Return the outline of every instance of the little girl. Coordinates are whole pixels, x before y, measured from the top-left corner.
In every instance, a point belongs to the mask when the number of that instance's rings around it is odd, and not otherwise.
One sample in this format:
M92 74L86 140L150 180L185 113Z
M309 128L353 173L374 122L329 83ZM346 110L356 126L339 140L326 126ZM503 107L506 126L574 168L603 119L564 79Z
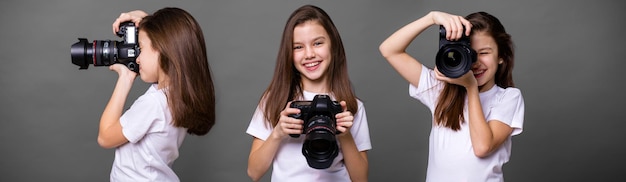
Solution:
M248 174L253 181L258 181L272 165L272 181L324 182L361 181L367 181L368 168L367 151L371 149L366 113L362 103L355 96L348 77L345 53L340 36L329 16L321 8L310 5L305 5L294 11L288 20L283 32L283 36L277 60L275 73L269 86L263 94L247 129L247 133L253 136L253 140L248 162ZM307 165L307 161L303 155L302 148L305 138L304 134L297 138L292 138L289 134L301 134L303 127L303 120L289 117L289 115L300 113L299 109L288 107L289 101L300 100L313 100L316 94L330 95L333 100L340 101L343 112L336 114L336 129L341 132L336 137L339 147L338 155L326 169L315 169Z
M152 84L144 94L137 99L129 109L123 112L123 108L129 92L137 74L121 64L110 65L110 69L118 73L119 77L112 95L101 117L98 138L98 143L104 148L115 148L115 158L110 176L110 181L179 181L178 177L171 168L173 163L178 157L178 150L184 140L186 133L197 135L206 135L215 123L215 99L210 69L207 61L206 48L201 28L194 18L184 10L177 8L162 8L150 16L139 10L127 13L122 13L113 25L115 33L120 22L133 21L139 27L138 40L141 51L136 61L139 65L139 75L143 81Z
M410 96L418 100L428 107L434 115L429 141L429 157L426 181L442 182L451 181L504 181L502 167L509 159L511 152L511 136L521 134L524 116L524 102L520 90L513 87L512 72L514 60L513 44L510 36L496 17L484 12L476 12L465 17L434 11L401 28L385 40L380 46L380 51L394 69L410 83L409 90ZM477 61L471 66L471 70L458 78L448 78L436 68L432 69L426 67L404 51L410 43L427 28L433 25L442 26L446 29L446 39L453 41L465 35L470 36L471 48L477 52Z

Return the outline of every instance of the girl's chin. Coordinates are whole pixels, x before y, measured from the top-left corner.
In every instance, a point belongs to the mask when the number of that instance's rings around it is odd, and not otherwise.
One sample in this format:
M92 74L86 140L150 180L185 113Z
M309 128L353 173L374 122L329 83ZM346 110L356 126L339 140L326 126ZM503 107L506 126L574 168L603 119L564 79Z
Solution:
M312 81L321 80L323 76L322 74L315 73L309 72L307 73L302 74L301 72L301 77L304 79L310 80Z

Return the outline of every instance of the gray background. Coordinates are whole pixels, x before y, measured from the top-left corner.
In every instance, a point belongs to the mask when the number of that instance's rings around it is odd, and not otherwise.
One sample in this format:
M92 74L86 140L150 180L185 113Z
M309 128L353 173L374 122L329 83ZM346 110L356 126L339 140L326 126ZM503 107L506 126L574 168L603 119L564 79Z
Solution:
M315 4L326 10L333 19L342 36L347 53L350 77L357 93L367 109L373 148L369 153L371 181L424 181L426 171L430 114L426 108L408 96L408 85L378 53L378 45L395 30L435 9L461 15L477 11L486 11L498 17L513 36L517 49L514 77L517 85L522 91L526 103L525 132L513 138L513 154L509 163L504 166L506 181L626 181L624 142L626 138L623 83L625 62L624 1L570 1L566 0L486 1L376 1L372 0L322 1L237 0L197 1L135 1L65 0L34 1L30 0L3 0L0 4L0 63L0 157L0 181L107 181L115 150L100 149L96 141L99 118L111 94L117 75L104 67L91 67L87 70L80 70L70 63L69 47L81 37L91 40L120 40L111 33L111 23L122 12L141 8L149 13L166 6L182 7L196 17L204 30L217 93L217 125L204 137L188 136L181 149L181 155L173 167L183 181L250 181L246 174L247 159L252 138L245 131L260 95L271 79L283 26L290 13L302 4ZM408 52L432 67L437 49L437 29L431 27L411 45ZM138 80L132 90L128 105L147 89L147 85ZM268 181L269 172L263 179Z

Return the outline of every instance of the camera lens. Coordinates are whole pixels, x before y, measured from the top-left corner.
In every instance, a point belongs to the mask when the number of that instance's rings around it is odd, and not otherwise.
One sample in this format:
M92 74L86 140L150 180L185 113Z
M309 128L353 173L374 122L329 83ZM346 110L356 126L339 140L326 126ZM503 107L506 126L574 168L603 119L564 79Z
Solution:
M94 66L109 66L115 63L115 54L117 53L116 46L117 42L116 41L104 40L95 40L94 43L94 47L95 51L93 56L94 60L93 62Z
M116 60L115 59L117 41L105 40L94 40L93 43L89 43L85 38L79 38L79 42L76 43L71 46L71 51L72 63L76 65L80 66L80 69L87 69L90 63L96 66L108 66L114 64Z
M311 123L307 127L305 141L302 148L304 156L306 157L309 165L310 166L317 169L324 169L330 167L334 159L338 154L338 147L335 136L335 130L334 125L331 125L332 120L327 116L323 115L316 115L307 123Z
M471 48L463 45L457 44L450 44L441 48L437 54L436 59L436 65L438 70L443 74L448 77L453 78L457 78L465 74L471 69L472 65L475 61L475 54L473 54Z
M442 58L443 63L448 67L454 67L458 66L461 62L462 58L462 55L458 51L453 49L443 54L446 55Z
M308 146L306 147L310 149L309 151L310 151L317 154L323 154L328 152L331 146L331 145L330 141L322 139L316 139L318 140L314 140L310 141Z
M334 134L329 131L328 128L319 128L315 130L308 133L307 134L307 140L309 141L306 146L303 146L310 152L316 154L325 154L332 150L332 145L335 140L334 138Z
M436 56L436 66L439 71L447 77L452 78L457 78L467 73L471 69L472 65L476 60L477 55L475 51L471 48L470 43L470 38L464 34L460 39L456 40L446 40L446 31L444 26L440 26L439 37L439 50Z
M93 44L89 43L88 43L87 39L81 38L79 38L79 42L75 43L71 46L71 53L72 63L80 67L80 69L87 69L89 64L93 64L93 56L92 58L93 50Z

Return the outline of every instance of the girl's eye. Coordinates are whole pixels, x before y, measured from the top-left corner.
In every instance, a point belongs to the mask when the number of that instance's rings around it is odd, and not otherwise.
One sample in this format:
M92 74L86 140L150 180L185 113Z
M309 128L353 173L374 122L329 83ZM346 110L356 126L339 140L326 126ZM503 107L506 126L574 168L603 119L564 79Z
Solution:
M322 42L315 42L314 45L316 46L318 46L324 43Z
M301 49L303 47L301 46L294 46L293 49Z

